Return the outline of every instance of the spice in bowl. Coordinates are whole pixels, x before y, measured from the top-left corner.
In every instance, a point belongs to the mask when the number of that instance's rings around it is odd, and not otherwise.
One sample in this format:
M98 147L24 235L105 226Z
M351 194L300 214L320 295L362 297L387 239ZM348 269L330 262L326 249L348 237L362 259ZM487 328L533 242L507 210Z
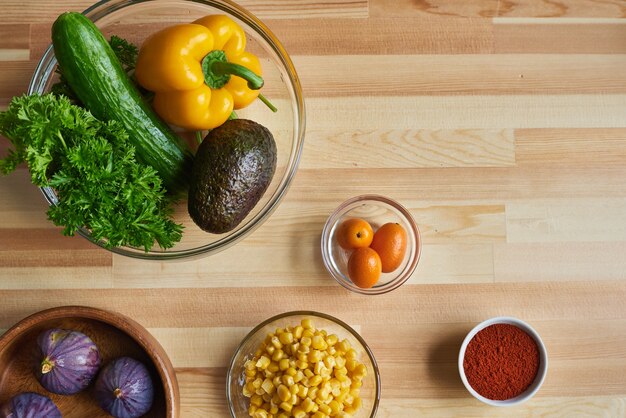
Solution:
M546 350L538 334L527 324L515 318L500 317L488 320L476 326L466 337L459 354L459 370L463 382L472 395L486 403L497 406L506 406L521 403L534 395L541 385L547 372L547 357Z
M463 365L469 383L478 393L486 398L494 400L504 400L516 397L521 394L533 383L539 368L539 352L537 344L531 336L516 326L509 324L494 324L478 332L467 346Z

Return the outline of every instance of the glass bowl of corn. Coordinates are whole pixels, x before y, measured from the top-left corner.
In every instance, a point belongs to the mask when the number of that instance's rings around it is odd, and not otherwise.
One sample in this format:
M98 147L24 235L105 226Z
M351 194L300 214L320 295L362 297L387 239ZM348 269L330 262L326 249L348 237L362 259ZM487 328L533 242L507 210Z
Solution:
M347 418L373 418L376 414L380 400L381 386L379 370L372 351L356 330L340 320L329 315L311 311L295 311L277 315L264 321L249 332L237 348L228 368L226 390L230 413L233 418L285 418L289 417L310 418L340 417Z

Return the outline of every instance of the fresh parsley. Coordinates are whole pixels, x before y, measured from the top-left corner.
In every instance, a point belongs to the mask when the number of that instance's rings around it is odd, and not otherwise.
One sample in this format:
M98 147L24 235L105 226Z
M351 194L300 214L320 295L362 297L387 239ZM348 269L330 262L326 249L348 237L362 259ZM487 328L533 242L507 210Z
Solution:
M112 35L109 42L110 45L121 64L125 72L129 73L134 70L136 65L138 54L138 48L133 44L122 38L115 35Z
M102 240L107 248L122 246L142 247L147 251L156 243L164 249L171 247L182 238L182 227L171 219L172 210L160 178L152 167L141 164L135 159L135 148L128 142L128 134L117 121L103 122L97 119L86 110L71 103L67 97L50 94L15 97L6 112L0 112L0 133L8 138L14 147L0 163L0 172L9 175L22 161L27 163L33 183L38 186L51 186L56 192L60 201L48 209L48 217L55 225L64 226L64 235L73 235L81 228L88 228L95 240Z

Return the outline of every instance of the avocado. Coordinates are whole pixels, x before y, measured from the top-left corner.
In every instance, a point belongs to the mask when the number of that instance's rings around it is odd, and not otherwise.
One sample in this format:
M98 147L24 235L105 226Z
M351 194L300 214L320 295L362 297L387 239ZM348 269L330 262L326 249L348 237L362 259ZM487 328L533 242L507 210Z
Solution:
M188 199L188 211L194 222L204 231L218 234L228 232L240 224L261 198L268 187L275 172L277 161L277 148L272 134L267 128L253 121L244 119L233 119L227 121L222 125L210 131L198 148L192 170Z

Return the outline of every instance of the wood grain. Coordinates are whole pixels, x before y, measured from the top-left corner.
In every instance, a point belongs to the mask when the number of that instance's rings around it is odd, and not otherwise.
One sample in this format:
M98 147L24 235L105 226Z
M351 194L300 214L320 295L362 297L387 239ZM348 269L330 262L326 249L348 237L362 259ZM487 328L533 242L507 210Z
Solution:
M156 337L173 361L181 392L181 417L215 418L229 416L225 396L226 367L238 343L253 326L277 313L307 308L331 314L357 328L372 348L380 367L383 387L379 418L446 417L626 417L626 68L626 5L621 0L370 0L288 1L242 0L238 3L256 13L285 45L300 75L307 108L307 131L300 168L283 202L266 222L238 245L207 258L173 263L145 262L113 255L77 237L66 237L46 219L47 204L23 167L0 181L0 333L33 312L61 305L78 304L114 310L135 319ZM327 273L321 260L320 233L328 216L343 200L364 193L378 193L400 201L417 221L421 232L422 254L418 267L403 287L385 295L365 298L342 289ZM526 320L541 334L549 353L549 372L543 387L531 401L508 411L489 407L471 398L458 377L457 354L464 336L476 323L503 314ZM25 92L36 64L50 43L50 24L64 10L83 10L93 2L86 0L3 0L0 30L0 110L14 97ZM135 42L160 25L145 22L115 27ZM183 8L160 18L175 22L187 13ZM269 95L280 75L269 75L266 88ZM0 157L9 149L8 141L0 138Z

